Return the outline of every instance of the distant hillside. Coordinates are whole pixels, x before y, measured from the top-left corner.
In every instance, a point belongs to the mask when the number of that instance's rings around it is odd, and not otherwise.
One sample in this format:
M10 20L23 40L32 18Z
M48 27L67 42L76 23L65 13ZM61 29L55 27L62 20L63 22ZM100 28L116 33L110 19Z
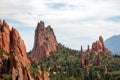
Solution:
M100 54L98 58L94 53L87 54L85 57L85 53L81 53L80 51L72 50L74 49L67 48L63 45L62 44L58 44L57 51L56 53L45 59L41 61L36 65L37 64L33 63L32 64L33 73L36 70L33 69L36 69L37 65L41 66L41 70L49 72L49 74L50 80L120 80L120 56L116 55L106 55L103 53ZM100 64L101 65L97 65L98 61ZM85 61L85 62L83 61L84 59ZM34 74L34 73L31 74L35 75Z
M107 48L113 52L115 54L119 54L120 56L120 35L116 35L114 36L113 36L105 40L105 42L104 42Z

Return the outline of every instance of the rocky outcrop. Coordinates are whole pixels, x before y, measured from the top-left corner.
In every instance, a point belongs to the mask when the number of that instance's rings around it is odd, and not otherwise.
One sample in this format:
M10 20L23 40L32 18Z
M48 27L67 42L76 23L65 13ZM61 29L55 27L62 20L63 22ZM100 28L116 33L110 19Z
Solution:
M83 48L81 44L80 54L81 53L83 53Z
M18 80L24 80L22 79L28 80L32 80L32 79L29 72L28 68L30 67L30 62L28 58L27 57L26 52L26 48L24 42L21 38L17 30L13 28L12 29L11 31L10 34L11 32L10 37L10 49L12 53L10 57L10 66L12 73L12 77L14 80L18 78ZM24 76L25 75L27 76Z
M92 52L93 52L97 55L101 52L102 52L109 55L110 53L111 55L111 51L110 51L105 47L102 36L99 36L99 40L95 42L93 42L92 47Z
M10 49L10 29L8 24L4 21L2 21L4 22L0 21L0 49L4 50L9 53Z
M80 62L80 66L82 67L86 66L84 65L85 61L85 57L83 53L81 53Z
M27 57L26 51L26 47L23 40L21 38L17 30L13 28L12 28L10 36L11 39L10 44L10 49L14 55L18 57L20 63L24 66L28 64L29 66L30 62Z
M106 73L107 75L108 70L106 64L104 67L104 71L103 69L105 75Z
M96 61L96 65L99 66L101 65L101 58L99 53L98 55L96 55L97 60Z
M86 51L86 55L87 54L91 53L91 50L88 44L88 47Z
M89 58L89 54L81 53L80 64L81 67L88 67L90 63Z
M46 29L43 21L40 21L37 26L37 27L35 31L35 37L33 51L32 49L30 57L32 60L32 57L38 61L50 56L52 54L55 52L56 52L57 42L57 41L52 28L50 27L52 26L47 26Z
M10 31L9 26L5 21L1 22L3 21L0 21L0 79L4 80L3 74L9 75L9 80L35 80L30 74L30 71L29 71L31 64L30 60L27 57L26 51L26 47L24 43L24 42L20 36L19 32L14 28L13 27ZM41 78L36 80L40 80L50 80L48 75L46 73L48 72L44 73L44 78L38 75L38 77Z
M48 76L50 75L46 72L41 71L40 66L37 66L37 77L36 75L37 78L35 79L40 80L50 80L50 78Z
M102 65L101 64L101 58L100 53L104 53L106 55L111 55L112 54L111 51L110 51L105 47L103 38L101 37L103 36L99 36L99 40L95 42L92 44L92 48L90 50L89 44L87 49L84 53L83 50L82 45L81 47L81 51L80 49L81 56L80 63L81 67L86 67L90 65L94 64L98 66ZM90 64L89 57L89 56L93 54L96 55L96 63L94 63Z
M12 29L11 31L9 27L9 26L5 21L1 22L3 21L0 21L0 55L1 53L0 62L1 60L0 64L1 62L0 67L1 65L0 70L1 71L0 74L6 73L10 73L12 77L11 79L14 80L24 80L22 79L28 80L32 80L32 79L29 73L28 69L30 66L30 62L28 58L27 57L26 52L26 48L24 42L21 38L17 30L13 28ZM27 76L24 76L25 72Z

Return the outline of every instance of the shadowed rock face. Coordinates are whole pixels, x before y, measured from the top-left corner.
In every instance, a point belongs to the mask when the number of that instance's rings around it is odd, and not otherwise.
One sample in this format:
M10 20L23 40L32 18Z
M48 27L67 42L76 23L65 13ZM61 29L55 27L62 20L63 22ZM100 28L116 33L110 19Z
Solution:
M37 27L35 31L35 37L33 38L35 38L34 42L34 46L32 52L31 51L31 56L36 60L41 60L47 57L48 57L55 52L56 52L57 42L57 41L52 28L50 27L52 26L47 26L46 29L43 21L40 21L37 26Z

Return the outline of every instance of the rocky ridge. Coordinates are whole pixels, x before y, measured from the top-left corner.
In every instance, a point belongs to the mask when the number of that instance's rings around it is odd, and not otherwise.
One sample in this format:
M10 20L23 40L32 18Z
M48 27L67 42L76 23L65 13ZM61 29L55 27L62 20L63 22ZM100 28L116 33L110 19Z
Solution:
M45 28L45 25L43 21L40 21L37 26L36 30L35 31L34 46L32 50L29 58L32 60L37 60L35 61L43 60L43 59L48 57L52 54L56 52L57 48L57 44L58 46L56 38L54 34L54 32L50 25Z

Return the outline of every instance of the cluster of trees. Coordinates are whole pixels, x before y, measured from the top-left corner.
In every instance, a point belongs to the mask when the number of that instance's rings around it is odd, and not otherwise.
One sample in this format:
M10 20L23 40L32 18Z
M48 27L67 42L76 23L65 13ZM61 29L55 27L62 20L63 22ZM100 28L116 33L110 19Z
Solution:
M33 69L38 65L42 66L41 67L41 70L44 71L48 71L50 74L50 79L53 80L120 80L120 56L116 55L108 55L110 56L103 54L105 53L101 53L100 58L101 58L101 62L100 66L94 65L93 65L86 67L81 67L80 62L81 56L80 58L81 54L79 51L73 50L69 48L67 48L63 45L59 44L57 52L49 57L50 58L45 59L42 61L40 61L36 66L35 62L34 64L32 64L34 68L31 69ZM96 58L94 54L90 53L92 54L89 55L90 63L94 63L96 62ZM104 66L108 67L107 68L107 73L104 72Z

